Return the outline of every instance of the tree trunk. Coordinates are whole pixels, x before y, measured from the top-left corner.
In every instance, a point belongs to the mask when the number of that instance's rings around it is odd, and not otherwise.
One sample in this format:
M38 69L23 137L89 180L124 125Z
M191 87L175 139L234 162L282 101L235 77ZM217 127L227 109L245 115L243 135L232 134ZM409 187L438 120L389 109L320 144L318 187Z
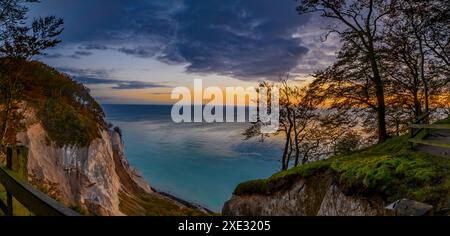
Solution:
M290 161L292 154L293 150L293 146L294 146L292 142L292 138L290 138L290 144L289 151L288 155L286 159L286 167L288 170L290 162Z
M423 43L421 37L420 37L416 34L418 38L419 43L420 55L420 76L422 81L424 85L425 106L425 113L429 113L429 93L428 82L425 76L425 53L423 49Z
M9 67L8 71L2 72L9 78L5 78L7 81L5 87L6 96L4 104L5 108L2 126L0 132L0 143L3 147L8 144L6 142L9 123L9 117L12 112L14 112L14 108L13 103L18 99L17 96L20 96L21 92L18 90L17 85L18 79L22 73L20 67L20 61L13 60Z
M305 165L308 161L309 151L311 150L307 150L304 154L303 158L302 159L302 165Z
M386 108L384 94L384 88L383 83L381 77L379 73L378 66L374 56L372 56L371 61L372 68L374 77L373 78L374 81L376 86L376 94L378 106L377 112L378 128L378 142L381 143L385 142L388 138L389 137L387 133L386 124Z
M418 97L418 93L415 89L415 91L413 91L414 109L414 114L416 119L418 119L420 116L422 112L422 109L420 101Z
M293 121L294 126L295 150L295 167L297 167L299 163L300 150L299 137L299 131L297 125L296 116L296 112L294 109L294 123Z
M292 128L291 124L288 129L286 131L286 140L284 149L282 159L282 171L287 170L288 168L287 158L289 158L288 155L288 151L290 147L290 143Z
M5 141L7 132L8 124L9 113L11 108L11 94L8 88L7 95L7 96L5 104L5 109L4 113L2 126L0 131L1 133L1 145L3 148L6 144L6 142Z
M378 142L381 143L385 142L389 138L386 127L386 109L384 93L384 85L380 73L375 52L374 44L373 43L373 39L369 37L368 41L369 45L368 52L368 58L370 62L373 75L373 81L375 84L376 94L378 106L377 112L378 128Z
M378 130L379 138L378 142L381 143L385 142L388 138L389 137L387 133L385 115L386 117L386 108L385 104L383 86L381 82L381 78L380 81L377 83L376 90L378 105L377 115L378 121Z

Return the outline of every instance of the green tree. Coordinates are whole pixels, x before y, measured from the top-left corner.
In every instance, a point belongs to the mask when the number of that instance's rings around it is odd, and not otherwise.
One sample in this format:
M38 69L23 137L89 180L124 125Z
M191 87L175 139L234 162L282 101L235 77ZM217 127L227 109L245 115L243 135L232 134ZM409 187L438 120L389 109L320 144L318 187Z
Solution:
M34 56L43 54L44 50L55 46L62 41L57 38L62 32L63 19L53 16L42 17L34 19L31 24L26 24L26 16L29 10L26 4L40 2L36 0L2 0L0 3L0 55L8 57L17 57L25 59L29 59Z
M27 23L28 4L40 2L36 0L0 0L0 57L7 58L6 66L0 70L0 105L2 113L0 129L0 137L2 146L14 141L6 141L7 134L12 128L14 123L20 123L19 116L20 118L19 110L23 86L18 82L22 73L23 62L29 60L34 56L43 54L46 49L53 47L62 42L58 37L62 32L63 20L54 16L50 16L33 19L31 23ZM12 117L16 117L14 121L10 121Z

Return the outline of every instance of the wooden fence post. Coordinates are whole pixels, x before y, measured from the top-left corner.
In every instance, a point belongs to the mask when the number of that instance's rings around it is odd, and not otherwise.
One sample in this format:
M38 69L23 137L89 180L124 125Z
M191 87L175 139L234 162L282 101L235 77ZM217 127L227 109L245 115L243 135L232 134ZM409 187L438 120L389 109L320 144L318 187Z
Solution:
M410 130L410 137L411 139L414 138L414 133L415 131L413 127L411 127ZM411 150L414 150L414 143L411 142L410 145ZM411 124L411 125L415 123L414 122L412 123Z
M9 188L5 187L6 191L6 200L7 210L6 215L9 216L13 216L13 197L11 193L8 189ZM12 170L13 164L13 148L10 146L8 146L7 149L6 167L8 170Z
M28 180L28 171L27 167L28 155L28 148L24 146L20 145L16 146L14 151L13 152L13 158L12 171L18 174L19 178L25 181L26 183Z
M13 150L11 146L9 146L8 145L7 150L6 165L7 169L12 170L12 164Z
M28 149L23 146L11 146L6 149L7 157L7 166L5 167L0 166L0 184L4 186L6 191L6 204L0 200L0 210L8 216L12 216L14 213L13 208L14 202L19 203L25 207L30 212L39 216L79 216L78 213L66 207L38 190L27 182L27 163ZM15 214L20 213L18 210Z

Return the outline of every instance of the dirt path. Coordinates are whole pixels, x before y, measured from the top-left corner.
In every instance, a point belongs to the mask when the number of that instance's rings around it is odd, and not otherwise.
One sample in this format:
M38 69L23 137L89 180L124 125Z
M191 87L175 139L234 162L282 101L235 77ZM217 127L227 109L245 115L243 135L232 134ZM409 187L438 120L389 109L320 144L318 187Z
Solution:
M442 156L450 158L450 149L437 147L426 145L418 145L416 148L417 151L429 153L435 155ZM435 130L431 132L430 136L425 139L429 140L434 141L442 143L449 143L450 145L450 130Z

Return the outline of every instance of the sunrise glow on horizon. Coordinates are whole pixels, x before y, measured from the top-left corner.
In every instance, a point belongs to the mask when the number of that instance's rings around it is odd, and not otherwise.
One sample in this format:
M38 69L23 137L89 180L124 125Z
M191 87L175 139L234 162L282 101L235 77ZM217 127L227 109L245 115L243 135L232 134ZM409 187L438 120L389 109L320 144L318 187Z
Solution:
M172 104L177 101L170 99L171 89L182 86L191 88L195 79L202 79L206 87L256 87L260 81L276 81L282 73L290 73L299 81L310 81L312 73L331 64L339 47L339 40L334 36L323 42L324 32L315 27L322 22L319 17L307 16L299 16L295 9L295 1L277 4L276 11L270 2L250 1L236 1L237 5L224 3L215 3L214 7L209 7L202 3L179 1L84 1L70 0L62 2L57 0L47 0L33 8L31 16L51 14L63 17L65 21L65 30L62 35L63 43L58 47L48 51L47 55L37 58L65 73L88 87L95 98L102 104ZM236 12L236 7L242 10Z

